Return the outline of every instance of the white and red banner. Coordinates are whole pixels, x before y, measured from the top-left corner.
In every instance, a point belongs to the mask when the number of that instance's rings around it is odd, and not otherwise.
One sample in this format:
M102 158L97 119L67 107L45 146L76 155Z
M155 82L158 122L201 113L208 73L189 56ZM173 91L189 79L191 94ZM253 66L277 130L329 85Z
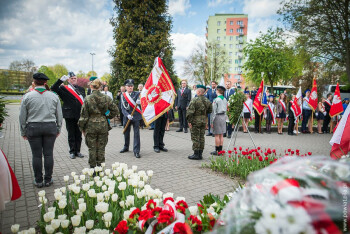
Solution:
M297 122L297 118L302 114L302 107L301 109L302 103L302 98L301 87L300 87L298 92L294 100L293 101L291 108L291 110L294 114L295 119Z
M175 89L168 73L160 58L158 56L155 60L153 68L151 73L148 78L142 91L140 96L142 113L144 121L147 126L157 119L159 117L172 108L174 103L176 94Z
M5 155L1 149L0 150L0 202L0 211L4 210L5 208L5 204L10 201L18 199L21 195L21 190L18 184L16 177L9 164Z
M264 88L264 80L262 80L255 98L253 101L253 106L255 110L259 113L260 116L264 110L265 107L266 106L262 105L263 94ZM256 119L256 116L255 117Z
M123 96L127 102L128 102L132 109L134 109L136 105L136 103L133 99L128 92L124 92L123 95ZM136 111L140 113L141 114L142 114L141 110L137 105Z
M84 100L82 95L81 95L76 92L74 86L73 88L71 84L67 84L69 85L65 85L65 88L78 100L81 105L83 105L83 100Z
M273 108L273 106L272 108L269 102L268 106L268 110L270 113L272 117L272 122L275 126L276 122L275 114Z
M339 85L339 83L337 83L337 84L333 98L332 105L329 113L330 117L333 117L343 112L343 106L341 100Z
M313 84L309 99L308 104L312 110L314 113L316 109L318 104L317 87L316 79L314 78L313 80Z
M339 158L344 155L346 155L349 151L350 153L350 109L348 106L345 111L335 131L331 140L330 141L331 146L332 144L332 150L331 148L330 156L335 159Z

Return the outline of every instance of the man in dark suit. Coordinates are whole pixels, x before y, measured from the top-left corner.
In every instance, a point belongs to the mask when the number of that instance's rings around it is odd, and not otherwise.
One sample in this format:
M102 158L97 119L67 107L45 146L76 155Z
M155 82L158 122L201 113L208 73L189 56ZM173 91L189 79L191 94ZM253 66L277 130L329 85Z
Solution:
M229 80L227 80L225 84L226 92L225 90L224 97L226 98L227 102L232 94L233 95L235 92L234 88L232 88L231 81ZM231 138L232 132L233 130L232 125L231 123L227 123L227 138ZM224 135L225 138L226 134L226 132Z
M160 151L166 152L168 151L165 147L164 141L165 129L168 118L168 112L166 112L156 120L155 119L154 124L155 122L153 135L154 141L154 150L156 153L160 153Z
M213 87L207 91L206 96L209 100L212 104L214 100L217 96L216 91L217 83L216 81L212 81L211 83L211 87ZM211 116L209 112L208 117L208 134L205 136L209 136L214 135L211 133L210 120L210 116Z
M188 131L188 125L186 117L186 111L188 107L191 100L191 91L187 86L187 82L186 80L182 80L181 83L181 87L179 88L177 92L177 96L175 100L175 108L178 112L179 117L180 127L177 131L178 132L182 132L184 128L184 132L187 133Z
M73 72L69 72L67 77L65 74L52 85L51 90L57 93L63 102L62 111L66 124L66 128L68 133L69 153L71 159L75 159L76 156L81 158L84 157L80 152L82 139L82 134L78 126L78 121L80 117L81 108L85 97L85 89L77 85L77 78ZM68 85L63 85L63 81L68 81Z
M124 134L124 139L125 143L123 148L120 153L128 152L130 143L130 134L131 124L133 127L134 135L133 150L135 158L140 158L140 121L142 118L141 111L139 107L136 110L132 116L133 106L141 104L139 99L140 93L133 91L134 85L134 79L129 79L125 81L126 91L121 96L121 110L124 116L123 119L123 123L124 129L129 119L130 120L130 124L126 130Z

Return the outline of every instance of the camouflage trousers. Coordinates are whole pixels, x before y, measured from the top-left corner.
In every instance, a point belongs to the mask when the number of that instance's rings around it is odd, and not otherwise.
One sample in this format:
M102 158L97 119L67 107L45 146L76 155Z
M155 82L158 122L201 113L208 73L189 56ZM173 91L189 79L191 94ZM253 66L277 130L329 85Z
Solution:
M105 162L105 148L107 144L108 140L108 132L104 134L101 134L87 133L85 137L85 141L89 151L89 164L91 167L95 167L97 165L101 165L101 163Z
M192 147L193 150L204 150L205 138L205 133L206 123L200 123L198 124L192 125L191 132L191 139L193 144Z

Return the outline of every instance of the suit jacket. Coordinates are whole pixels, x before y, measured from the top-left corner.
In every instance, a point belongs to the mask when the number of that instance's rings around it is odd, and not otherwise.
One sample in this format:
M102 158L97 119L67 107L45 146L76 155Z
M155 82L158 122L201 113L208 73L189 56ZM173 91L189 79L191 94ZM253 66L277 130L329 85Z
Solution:
M133 109L129 104L124 97L124 95L121 95L121 110L124 116L124 120L129 115L132 113ZM133 120L136 121L140 121L142 119L142 115L139 112L135 111L133 115ZM134 101L136 104L136 102L139 97L140 93L138 92L133 91L130 95L131 97ZM140 106L139 107L141 110Z
M59 79L52 85L51 90L57 93L63 102L62 108L63 118L66 118L79 119L82 106L78 100L70 93L64 85L60 85L64 82ZM85 89L82 87L75 85L74 85L76 92L80 94L85 98Z
M187 87L186 87L181 95L182 88L179 88L177 91L177 96L175 100L175 106L179 107L177 108L186 109L188 107L191 100L191 95L192 97L191 90Z
M212 88L208 90L206 94L206 96L209 100L212 104L214 100L217 96L216 91L216 89L213 90Z
M229 97L235 93L235 91L232 87L230 90L226 90L224 93L224 96L228 102L229 98Z

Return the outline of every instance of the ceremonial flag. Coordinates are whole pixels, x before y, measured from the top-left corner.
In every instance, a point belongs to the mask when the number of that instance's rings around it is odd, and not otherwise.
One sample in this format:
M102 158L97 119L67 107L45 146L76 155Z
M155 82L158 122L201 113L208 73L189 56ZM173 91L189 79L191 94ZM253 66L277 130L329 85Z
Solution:
M160 58L158 56L155 60L153 68L151 73L149 76L141 93L141 105L142 113L144 121L147 126L173 107L174 102L176 93L173 84L167 71Z
M295 98L292 103L291 110L292 111L294 115L296 120L297 120L297 119L302 113L302 107L301 109L302 101L302 96L301 87L300 87L298 92Z
M268 99L267 101L268 98L266 93L267 87L264 87L263 96L261 100L261 105L265 106L265 108L268 104Z
M263 106L261 101L263 97L263 91L264 85L264 81L262 80L257 93L255 98L253 104L254 109L260 114L258 115L261 115L264 109L264 106Z
M309 99L308 105L309 105L313 112L315 112L316 109L318 104L317 87L316 79L314 77L313 82L313 84Z
M339 158L343 155L346 155L350 150L350 108L346 108L346 109L335 131L331 140L330 141L331 146L332 144L332 148L330 154L332 158Z
M336 89L334 94L332 103L331 108L329 113L330 117L333 117L343 112L343 106L341 100L339 85L338 82L336 88Z

